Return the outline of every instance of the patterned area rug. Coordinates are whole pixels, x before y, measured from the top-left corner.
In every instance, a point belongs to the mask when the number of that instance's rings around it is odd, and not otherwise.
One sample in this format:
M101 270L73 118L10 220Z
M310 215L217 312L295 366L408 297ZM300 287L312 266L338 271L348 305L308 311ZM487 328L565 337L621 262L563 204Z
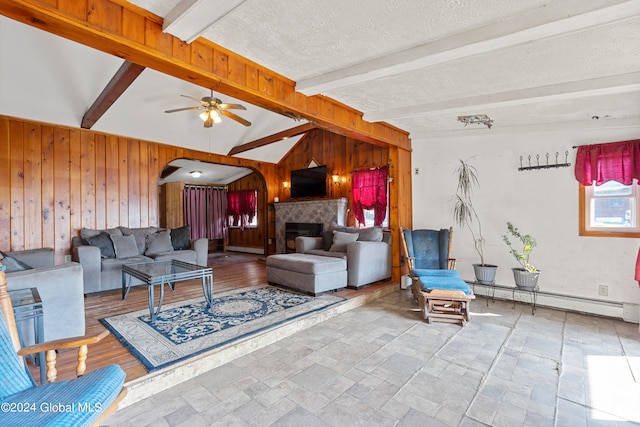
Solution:
M158 315L155 323L151 323L148 309L106 318L100 320L118 339L127 348L138 358L148 371L152 372L196 355L263 331L294 319L329 307L345 299L332 295L309 296L270 287L246 291L238 290L225 293L215 297L213 307L209 309L203 297L166 305Z

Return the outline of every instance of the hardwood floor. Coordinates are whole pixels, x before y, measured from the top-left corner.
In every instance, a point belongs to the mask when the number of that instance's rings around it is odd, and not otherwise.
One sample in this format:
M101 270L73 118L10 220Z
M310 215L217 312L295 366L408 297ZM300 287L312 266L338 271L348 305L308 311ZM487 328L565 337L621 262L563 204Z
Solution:
M245 253L237 257L239 262L234 262L232 252L223 261L215 256L209 257L209 265L213 267L214 279L214 294L240 288L266 285L266 266L264 256L247 257ZM139 286L131 289L126 299L123 302L120 290L85 297L85 318L87 335L98 334L106 329L98 319L148 308L147 290L146 286ZM87 372L111 364L118 364L126 371L126 383L142 377L148 374L143 366L112 334L99 342L89 347L87 362ZM199 280L178 283L175 292L166 291L163 305L194 298L202 297L202 288ZM59 352L57 366L59 380L75 378L76 351L68 350ZM349 299L394 284L389 281L367 286L360 290L343 289L335 294ZM40 378L33 367L34 377Z

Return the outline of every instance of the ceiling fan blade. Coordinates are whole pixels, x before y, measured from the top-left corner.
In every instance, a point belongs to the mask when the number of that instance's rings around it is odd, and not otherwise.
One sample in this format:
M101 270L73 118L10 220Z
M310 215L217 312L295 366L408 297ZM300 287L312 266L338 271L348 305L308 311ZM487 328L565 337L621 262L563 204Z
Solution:
M201 104L204 104L202 100L191 96L185 95L180 95L180 96L188 98L193 100Z
M217 106L221 109L235 109L246 110L246 109L243 105L237 104L220 104Z
M171 113L181 111L193 110L197 110L204 109L201 107L185 107L183 108L173 109L169 110L165 110L165 113Z
M220 114L221 114L230 118L246 126L250 126L251 122L248 121L243 118L236 115L228 111L224 110L220 110Z

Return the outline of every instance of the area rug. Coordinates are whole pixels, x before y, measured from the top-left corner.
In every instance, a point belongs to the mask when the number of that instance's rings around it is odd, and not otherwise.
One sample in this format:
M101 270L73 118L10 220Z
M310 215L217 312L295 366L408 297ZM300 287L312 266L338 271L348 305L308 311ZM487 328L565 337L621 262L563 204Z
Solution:
M151 323L148 308L130 313L99 319L129 351L136 356L150 373L194 356L261 332L297 318L325 309L345 300L334 295L325 294L315 297L287 291L272 286L245 291L239 290L228 292L215 297L212 309L208 307L203 297L179 302L163 306L155 322Z

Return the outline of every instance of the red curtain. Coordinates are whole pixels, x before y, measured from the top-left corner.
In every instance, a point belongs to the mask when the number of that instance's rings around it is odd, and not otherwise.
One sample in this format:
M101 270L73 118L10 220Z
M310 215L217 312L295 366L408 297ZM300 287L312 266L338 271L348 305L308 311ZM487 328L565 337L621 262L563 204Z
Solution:
M241 190L227 193L227 216L233 226L239 226L243 228L248 224L252 222L255 216L257 204L256 190Z
M591 186L595 180L596 185L600 185L608 181L613 180L626 185L631 185L634 178L640 180L640 140L625 141L601 144L587 145L578 147L575 165L575 175L577 180L582 184L586 186Z
M212 239L220 239L226 237L226 220L227 202L226 193L223 189L207 186L185 186L183 194L183 204L185 224L190 226L191 239L205 238Z
M355 217L360 224L365 224L364 209L374 209L374 225L381 226L386 215L387 201L387 189L388 167L385 166L377 169L357 171L352 172L352 203Z

